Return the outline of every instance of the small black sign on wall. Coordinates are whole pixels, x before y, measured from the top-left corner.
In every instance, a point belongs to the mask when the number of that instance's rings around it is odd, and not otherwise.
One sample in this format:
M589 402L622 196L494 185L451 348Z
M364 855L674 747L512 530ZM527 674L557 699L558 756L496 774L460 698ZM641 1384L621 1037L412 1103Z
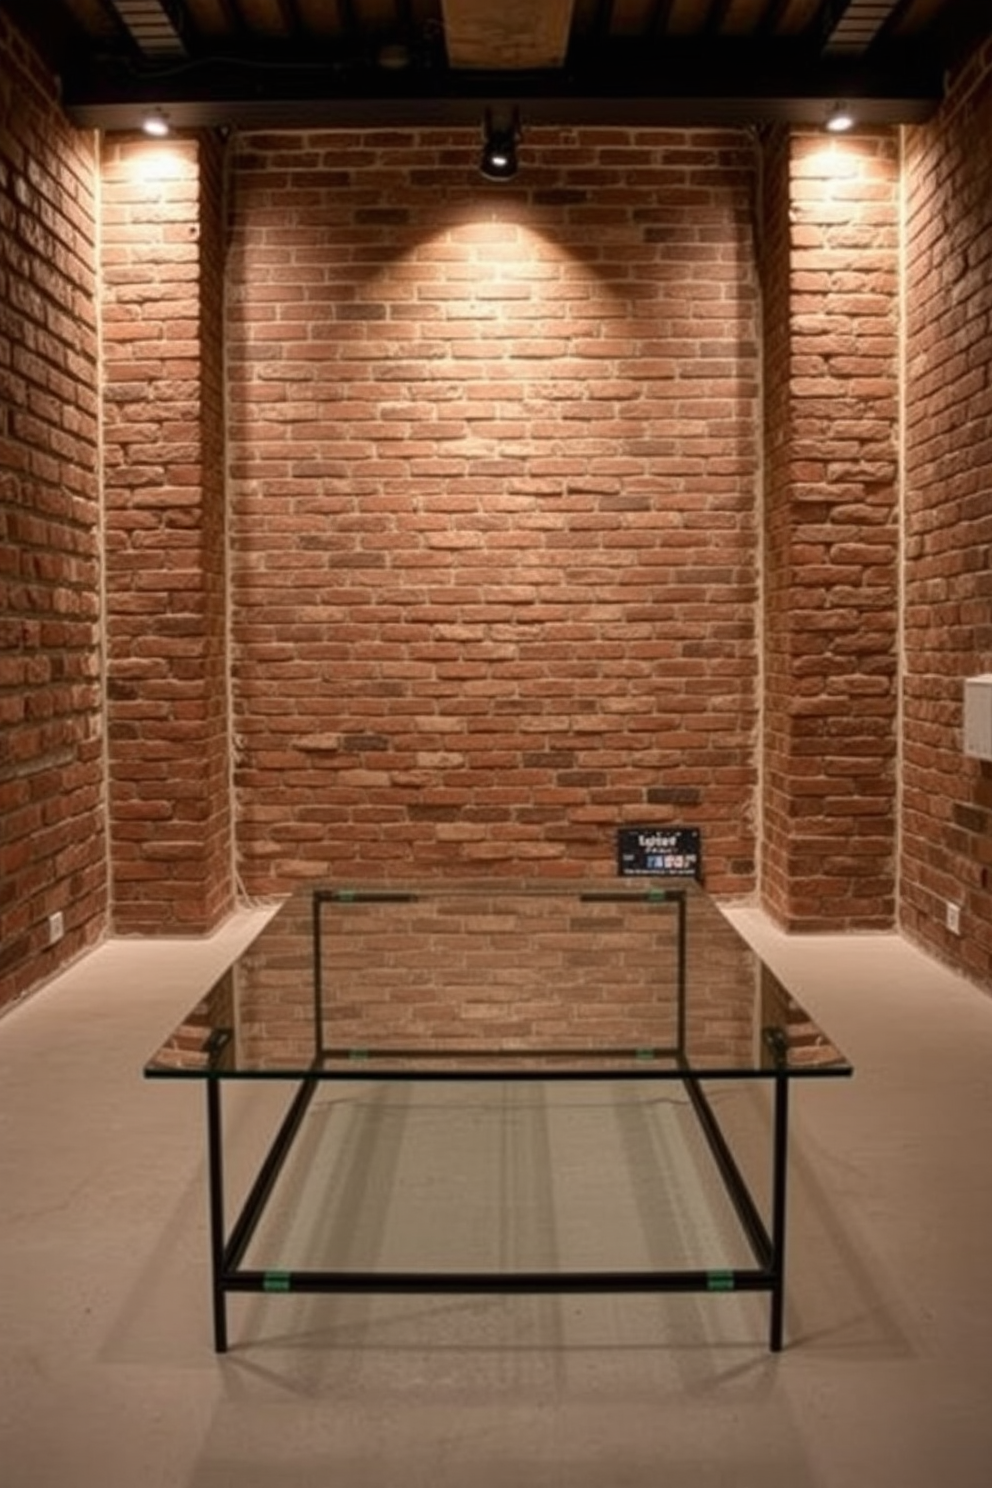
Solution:
M618 873L622 876L689 877L701 880L701 838L699 828L675 826L634 826L619 828L618 833Z

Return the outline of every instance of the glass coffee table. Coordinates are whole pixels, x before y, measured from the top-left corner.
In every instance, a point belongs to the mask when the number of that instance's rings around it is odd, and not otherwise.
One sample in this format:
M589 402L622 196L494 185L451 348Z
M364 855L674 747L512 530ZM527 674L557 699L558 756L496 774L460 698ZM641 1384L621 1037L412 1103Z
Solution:
M214 1342L219 1353L228 1348L228 1300L231 1293L769 1293L769 1348L783 1347L789 1106L792 1081L850 1076L850 1064L694 881L622 879L601 881L457 882L307 888L293 893L145 1066L149 1078L199 1080L205 1088ZM228 1225L222 1095L227 1082L284 1082L288 1100L270 1145Z

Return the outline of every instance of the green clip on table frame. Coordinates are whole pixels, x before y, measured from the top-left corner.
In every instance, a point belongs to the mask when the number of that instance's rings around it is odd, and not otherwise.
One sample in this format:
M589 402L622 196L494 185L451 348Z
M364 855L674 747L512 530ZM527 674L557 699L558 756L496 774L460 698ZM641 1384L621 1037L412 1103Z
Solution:
M789 1095L793 1080L850 1075L851 1067L696 883L640 880L599 883L553 881L519 884L439 882L401 887L307 889L292 895L145 1067L148 1077L200 1079L206 1090L214 1336L217 1352L228 1347L228 1293L414 1293L767 1292L770 1296L769 1347L778 1351L783 1343ZM356 1080L375 1090L501 1081L501 1089L599 1089L605 1094L634 1087L677 1097L734 1218L743 1264L708 1257L687 1265L400 1268L248 1262L263 1218L299 1203L299 1180L279 1182L318 1091L340 1091ZM230 1230L225 1217L223 1087L230 1081L283 1081L293 1089L288 1108ZM706 1086L747 1083L767 1118L762 1144L765 1179L759 1199ZM307 1183L326 1194L346 1153L302 1159ZM678 1204L679 1163L662 1180ZM590 1145L579 1165L596 1169L595 1143ZM681 1209L679 1227L691 1226L691 1214Z

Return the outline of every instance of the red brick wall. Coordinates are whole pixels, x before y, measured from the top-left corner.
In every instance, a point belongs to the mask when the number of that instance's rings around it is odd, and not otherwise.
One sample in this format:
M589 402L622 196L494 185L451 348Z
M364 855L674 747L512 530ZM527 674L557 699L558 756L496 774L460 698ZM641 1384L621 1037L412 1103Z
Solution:
M106 843L103 814L99 666L99 586L94 211L92 137L70 131L58 112L54 87L0 13L0 608L0 1005L20 995L93 942L103 930L106 911ZM48 916L59 910L64 915L65 937L49 948Z
M763 898L770 911L790 929L885 928L894 922L896 793L898 530L898 142L894 131L835 141L800 132L785 139L775 133L767 148L763 274L766 321L766 468L764 578L765 689Z
M154 146L142 138L106 137L102 160L103 366L107 597L109 785L114 921L117 931L159 933L208 929L232 904L226 669L223 396L223 220L219 145L205 136Z
M525 141L519 185L488 186L477 174L475 133L251 135L237 144L228 338L231 414L235 717L241 876L255 893L321 874L613 871L618 823L681 821L703 826L708 883L724 892L753 886L756 699L754 517L758 432L757 322L750 239L753 153L744 134L534 130Z
M234 852L230 737L227 543L228 539L225 348L226 259L227 243L225 151L215 135L204 134L199 141L200 192L198 229L200 245L201 402L200 435L202 443L204 590L205 639L204 654L202 793L196 798L201 828L201 889L196 897L198 926L213 926L230 911L236 898Z
M915 940L992 986L992 765L964 757L962 747L963 679L992 669L992 134L992 42L955 83L949 101L933 124L908 130L906 158L906 400L904 794L902 849L902 925ZM961 905L961 937L946 930L946 901Z
M788 919L791 870L792 792L790 715L792 661L788 617L794 580L789 497L794 455L793 401L791 395L791 317L790 162L793 137L787 129L771 132L764 143L761 177L759 263L763 304L763 381L764 491L761 551L763 630L760 893L765 906L782 921Z
M896 136L859 137L845 176L817 166L818 139L772 135L758 217L766 318L759 328L751 231L756 185L750 144L733 132L533 131L518 184L491 188L476 177L470 133L253 136L235 146L231 260L225 270L221 156L215 140L181 140L172 178L136 181L137 141L107 140L102 197L104 367L98 366L94 143L60 119L54 85L0 18L0 1004L37 984L103 933L109 912L104 791L110 788L117 929L208 929L232 902L227 691L234 690L239 850L246 888L259 893L320 873L611 871L618 823L681 820L703 826L708 882L722 892L753 886L758 759L763 769L762 896L791 928L888 925L893 910L897 641L903 639L901 918L907 933L979 980L992 985L992 774L961 754L962 679L992 668L992 377L987 329L992 300L992 92L989 49L974 61L933 123L906 131L902 611L896 577ZM107 611L101 614L98 393L104 387ZM761 339L765 398L763 546L755 531ZM763 580L764 747L759 752L755 607ZM231 536L233 640L225 634L225 547ZM946 900L962 904L962 937L944 929ZM225 488L224 401L230 398L230 493ZM59 909L68 933L48 949L48 917ZM101 697L101 626L106 622L108 704Z

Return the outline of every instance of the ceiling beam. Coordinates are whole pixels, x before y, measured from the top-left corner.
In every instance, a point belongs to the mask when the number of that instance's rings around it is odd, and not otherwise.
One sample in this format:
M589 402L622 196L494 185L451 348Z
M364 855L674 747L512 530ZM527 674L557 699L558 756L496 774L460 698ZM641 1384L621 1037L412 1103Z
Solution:
M838 3L828 6L829 22L825 31L824 49L830 53L864 54L889 21L901 0L850 0L846 3Z
M574 0L502 0L496 6L489 0L441 0L448 62L452 68L496 71L551 69L563 66L567 55Z
M111 0L112 8L142 55L154 60L186 56L186 48L179 25L168 5L161 0Z
M223 61L137 71L117 61L97 61L68 68L62 78L62 101L70 119L86 128L125 129L138 127L142 111L159 106L181 127L284 128L414 127L438 124L477 124L485 105L501 103L518 106L523 124L739 124L778 121L821 123L827 107L840 99L855 106L862 122L878 124L916 122L932 116L943 95L943 73L934 57L902 58L897 71L869 66L864 58L809 54L808 50L740 44L720 50L712 42L652 45L640 42L635 49L599 47L587 67L575 58L562 70L449 72L435 67L397 72L317 60L309 65Z

